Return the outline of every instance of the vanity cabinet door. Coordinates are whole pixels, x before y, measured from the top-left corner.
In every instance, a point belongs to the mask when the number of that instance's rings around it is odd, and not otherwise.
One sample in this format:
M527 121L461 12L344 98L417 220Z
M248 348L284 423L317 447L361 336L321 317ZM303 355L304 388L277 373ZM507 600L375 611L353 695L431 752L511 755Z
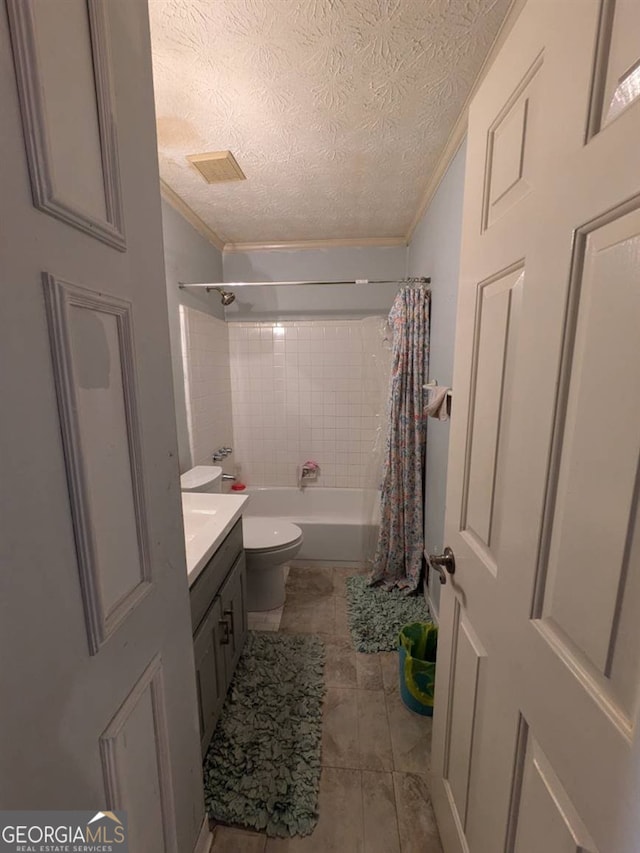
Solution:
M221 597L216 597L194 636L194 647L202 755L205 755L216 725L225 696L228 683L227 679L225 659L230 638L227 623L223 620Z
M247 633L246 594L246 565L244 552L241 551L220 591L220 597L222 604L222 618L228 622L229 628L229 643L225 648L227 678L229 682L233 675L245 642Z

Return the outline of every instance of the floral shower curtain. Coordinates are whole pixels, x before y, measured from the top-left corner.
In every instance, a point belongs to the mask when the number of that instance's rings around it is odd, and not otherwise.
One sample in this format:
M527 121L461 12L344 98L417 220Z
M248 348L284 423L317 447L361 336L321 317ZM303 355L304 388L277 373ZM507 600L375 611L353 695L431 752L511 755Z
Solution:
M405 286L399 292L391 309L388 320L393 336L392 367L388 408L389 421L381 496L381 523L371 579L372 584L380 583L389 589L396 587L410 592L415 590L420 580L423 555L424 506L423 477L426 437L426 420L423 410L428 369L430 292L425 286Z

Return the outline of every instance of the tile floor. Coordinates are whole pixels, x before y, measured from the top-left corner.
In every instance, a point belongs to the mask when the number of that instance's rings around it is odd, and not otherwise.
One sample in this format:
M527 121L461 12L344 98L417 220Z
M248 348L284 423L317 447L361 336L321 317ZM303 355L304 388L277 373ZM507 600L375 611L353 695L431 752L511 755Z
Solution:
M367 655L354 652L348 632L344 579L358 570L340 568L298 567L289 571L285 607L269 614L250 614L249 626L258 630L278 630L288 633L321 633L326 645L325 679L327 688L325 699L318 823L313 834L305 838L271 839L261 834L221 826L215 828L214 853L442 853L428 790L431 731L431 718L418 716L405 708L398 693L397 653Z

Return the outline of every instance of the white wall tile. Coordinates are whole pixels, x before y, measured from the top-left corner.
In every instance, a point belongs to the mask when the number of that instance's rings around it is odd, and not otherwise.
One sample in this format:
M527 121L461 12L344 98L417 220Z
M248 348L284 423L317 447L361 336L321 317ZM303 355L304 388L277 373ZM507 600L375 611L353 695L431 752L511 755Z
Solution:
M235 456L243 479L250 485L296 485L299 466L310 457L320 463L321 473L316 485L332 487L363 486L376 474L372 471L371 456L379 419L383 419L391 356L383 343L382 322L378 317L360 321L320 321L243 324L229 324Z

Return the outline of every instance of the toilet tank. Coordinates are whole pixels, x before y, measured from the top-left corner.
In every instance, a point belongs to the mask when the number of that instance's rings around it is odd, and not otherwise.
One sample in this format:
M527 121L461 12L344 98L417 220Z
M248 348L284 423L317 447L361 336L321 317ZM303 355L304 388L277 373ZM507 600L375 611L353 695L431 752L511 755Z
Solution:
M222 468L218 466L197 466L180 475L181 491L188 492L220 493L222 490Z

